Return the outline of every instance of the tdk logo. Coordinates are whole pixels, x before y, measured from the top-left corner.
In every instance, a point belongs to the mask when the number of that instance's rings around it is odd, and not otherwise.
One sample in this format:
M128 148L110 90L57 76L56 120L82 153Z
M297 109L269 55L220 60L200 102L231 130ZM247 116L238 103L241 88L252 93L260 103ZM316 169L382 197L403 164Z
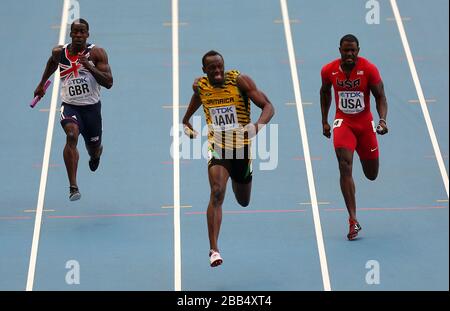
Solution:
M75 85L84 83L88 83L88 81L86 77L82 77L78 78L75 78L70 80L68 84L69 85Z
M230 107L222 107L216 108L213 110L213 114L218 114L216 113L222 114L226 113L233 112L231 105Z

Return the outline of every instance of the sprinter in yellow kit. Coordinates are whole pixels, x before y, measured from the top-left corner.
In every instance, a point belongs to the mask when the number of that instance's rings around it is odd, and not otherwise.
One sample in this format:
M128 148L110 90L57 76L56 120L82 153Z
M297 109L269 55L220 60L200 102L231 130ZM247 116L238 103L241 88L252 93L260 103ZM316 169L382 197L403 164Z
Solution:
M255 136L262 127L269 122L274 114L274 108L265 94L257 88L252 79L236 70L224 71L224 60L221 54L215 51L209 51L202 58L202 69L206 76L195 79L193 86L194 93L183 119L183 124L187 135L193 138L197 135L189 121L191 117L199 107L203 105L208 131L208 174L210 185L210 198L207 210L208 233L210 244L209 258L211 267L219 266L223 261L218 249L218 239L222 218L222 208L228 180L231 176L233 190L238 203L244 207L248 206L250 200L252 180L252 162L250 154L250 139ZM263 111L256 123L251 123L250 116L250 107L251 101Z

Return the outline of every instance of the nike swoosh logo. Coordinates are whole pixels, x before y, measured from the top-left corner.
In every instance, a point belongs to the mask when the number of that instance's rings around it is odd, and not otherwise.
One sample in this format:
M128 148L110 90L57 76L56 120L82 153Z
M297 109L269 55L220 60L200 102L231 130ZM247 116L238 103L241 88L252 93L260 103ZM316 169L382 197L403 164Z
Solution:
M334 75L338 74L338 72L332 72L332 75Z
M372 152L376 151L378 148L379 147L377 147L373 149L371 147L370 151Z

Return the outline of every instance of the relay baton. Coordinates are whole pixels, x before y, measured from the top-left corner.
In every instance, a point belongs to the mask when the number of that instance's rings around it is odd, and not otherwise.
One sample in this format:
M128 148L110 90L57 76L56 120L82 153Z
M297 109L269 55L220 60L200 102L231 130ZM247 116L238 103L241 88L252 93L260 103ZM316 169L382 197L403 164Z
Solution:
M33 108L34 108L37 103L38 103L41 98L42 97L37 96L36 95L32 101L31 100L30 107ZM45 83L44 87L44 91L47 90L47 89L51 83L50 79L49 81L48 79Z

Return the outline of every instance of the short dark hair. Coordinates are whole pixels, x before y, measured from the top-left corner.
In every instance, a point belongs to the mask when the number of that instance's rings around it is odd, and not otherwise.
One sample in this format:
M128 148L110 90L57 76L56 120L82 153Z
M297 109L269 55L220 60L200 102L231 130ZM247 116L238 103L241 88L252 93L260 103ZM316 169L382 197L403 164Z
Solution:
M211 50L207 52L202 58L202 63L203 67L205 66L205 62L206 58L210 56L214 56L219 55L222 59L223 61L223 56L218 52L214 50Z
M340 45L341 47L344 41L351 42L356 42L356 43L359 48L359 42L357 38L352 34L348 34L344 36L340 39Z
M89 25L87 21L84 19L80 18L75 20L74 20L72 24L71 25L71 31L73 30L73 26L76 24L82 24L86 25L88 32L89 30Z

